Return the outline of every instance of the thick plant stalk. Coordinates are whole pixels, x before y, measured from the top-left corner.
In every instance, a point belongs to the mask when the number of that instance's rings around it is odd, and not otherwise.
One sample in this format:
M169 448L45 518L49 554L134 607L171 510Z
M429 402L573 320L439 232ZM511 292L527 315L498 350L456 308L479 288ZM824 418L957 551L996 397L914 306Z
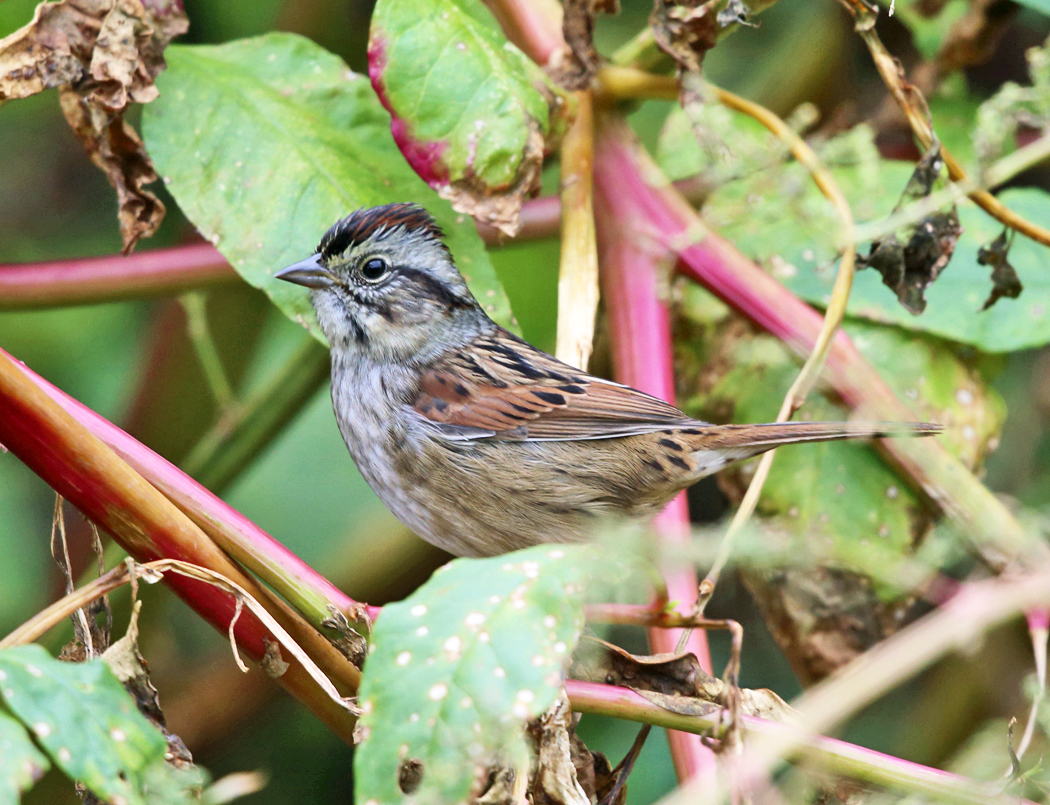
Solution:
M596 205L602 270L601 280L612 339L614 372L619 381L673 403L675 399L670 318L659 287L658 271L653 252L630 233L628 223L614 213L608 194L618 190L599 184ZM695 735L672 731L667 734L679 779L689 778L698 774L710 784L714 770L714 757ZM656 518L655 529L668 544L687 543L690 537L688 506L683 492ZM665 571L668 597L689 612L698 600L698 581L693 568L675 567ZM675 651L682 633L680 629L650 628L649 633L652 650L659 653ZM705 631L693 630L685 647L697 656L702 667L710 673L712 669Z
M256 393L222 413L218 421L198 441L191 452L180 464L182 470L210 489L220 492L232 482L300 411L329 378L330 370L329 351L311 336L304 334L300 346Z
M38 308L124 300L153 295L173 295L208 286L239 281L239 277L211 244L201 243L192 245L138 252L128 257L117 255L105 257L0 266L0 310Z
M111 534L140 563L168 557L203 567L231 580L261 602L328 675L352 693L361 672L289 607L282 605L224 554L188 517L108 447L75 420L28 377L8 354L0 354L0 442L91 520ZM287 656L288 668L277 680L345 740L352 740L353 719L318 688L298 662ZM195 611L222 631L227 631L237 611L232 597L199 580L172 577L168 583ZM248 612L238 617L234 631L240 646L258 661L266 655L270 632Z
M677 254L680 272L696 280L805 358L811 351L822 328L822 317L724 240L708 230L694 210L668 183L659 181L662 174L620 120L599 127L595 183L618 220L631 223L634 239L645 238L653 248ZM934 438L879 440L879 449L919 491L964 529L989 563L1000 567L1012 559L1039 546L998 499ZM876 373L846 334L840 331L831 343L823 376L860 418L879 421L910 420L917 418Z
M610 231L608 226L597 234L602 265L601 285L613 324L615 361L620 379L651 394L673 401L674 391L670 330L667 310L657 292L656 275L650 254L622 237L623 231ZM543 66L553 55L567 48L561 29L561 8L549 0L488 0L507 37ZM713 753L695 737L669 731L668 736L677 775L681 779L696 777L712 785L717 778ZM684 495L679 495L661 514L655 526L668 538L675 541L688 539L689 529L688 511ZM698 586L695 571L674 570L668 579L668 595L689 606L696 601ZM711 665L705 633L693 632L686 647L695 653L704 668L710 671ZM655 629L649 633L655 651L674 650L679 639L676 633ZM595 196L596 222L611 221L601 199ZM627 230L626 221L620 220L622 230Z
M556 356L567 364L586 370L593 347L594 330L599 298L598 262L592 190L594 131L593 103L590 90L575 92L577 103L577 115L563 141L561 152L561 252L558 291L558 308Z
M86 429L103 442L184 512L224 550L259 576L287 599L317 627L332 614L329 608L334 607L352 620L371 615L372 611L347 596L307 564L248 519L173 465L103 418L57 388L0 350L0 363L9 362Z

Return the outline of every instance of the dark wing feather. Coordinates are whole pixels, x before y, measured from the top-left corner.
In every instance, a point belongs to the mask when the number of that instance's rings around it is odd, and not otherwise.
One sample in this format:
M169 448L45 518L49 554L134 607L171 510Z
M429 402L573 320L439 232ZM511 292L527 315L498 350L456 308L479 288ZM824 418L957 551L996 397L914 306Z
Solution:
M412 405L416 412L438 427L439 433L449 439L494 438L520 440L586 440L619 437L700 424L669 404L631 388L597 378L561 362L501 329L473 341L470 351L447 358L424 373L417 398Z

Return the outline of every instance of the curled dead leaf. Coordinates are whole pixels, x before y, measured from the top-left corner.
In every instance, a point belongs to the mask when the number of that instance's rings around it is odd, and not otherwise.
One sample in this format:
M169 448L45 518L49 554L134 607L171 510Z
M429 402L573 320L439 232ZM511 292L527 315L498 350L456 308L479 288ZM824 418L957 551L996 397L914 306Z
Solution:
M901 304L914 315L922 313L926 306L925 291L939 276L949 263L962 230L956 208L953 204L947 210L934 212L882 239L873 243L868 256L858 258L858 266L874 268L882 275L883 283L896 293ZM940 143L935 141L919 161L894 211L898 211L906 204L929 196L944 169L944 161L941 155Z
M148 103L158 95L153 79L164 69L163 51L172 38L188 30L188 22L179 0L62 0L38 5L32 21L0 41L0 102L34 95L46 89L60 88L63 112L94 163L101 168L117 192L123 251L128 254L140 238L152 235L164 217L163 203L143 187L157 178L142 143L122 117L129 103Z
M707 715L727 705L732 694L724 681L711 676L702 669L696 656L691 653L639 656L631 654L619 647L596 638L584 638L570 672L573 678L631 688L650 701L672 712L696 715ZM775 693L766 689L739 689L739 712L746 714L789 723L795 717L795 711Z
M1012 231L1004 228L1003 232L993 241L979 249L977 257L978 264L991 266L993 289L981 309L986 310L992 306L1000 297L1017 298L1022 293L1023 286L1014 268L1007 259L1012 240Z
M669 0L657 0L650 21L655 40L659 46L675 60L681 72L699 73L705 53L716 44L721 26L718 19L718 8L721 0L686 0L680 3Z
M598 13L619 14L619 0L566 0L563 5L563 34L569 50L551 71L552 77L563 88L574 90L586 89L590 84L600 65L600 58L594 46L593 39L595 17Z
M140 137L121 115L112 115L86 100L75 91L64 89L60 93L60 102L63 113L74 132L80 140L92 162L103 171L117 193L119 221L125 255L129 253L141 237L150 237L162 221L165 211L163 203L143 186L158 180Z

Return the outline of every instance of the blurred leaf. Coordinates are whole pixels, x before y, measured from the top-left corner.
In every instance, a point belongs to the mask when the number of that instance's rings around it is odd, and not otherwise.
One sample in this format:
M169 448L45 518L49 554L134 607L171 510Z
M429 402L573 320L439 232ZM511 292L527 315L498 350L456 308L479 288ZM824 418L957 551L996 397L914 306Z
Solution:
M926 60L932 60L936 57L944 40L952 26L968 12L968 4L964 2L930 3L923 0L894 0L894 17L900 20L910 30L915 46ZM884 9L889 9L892 0L877 0Z
M1036 10L1044 14L1050 15L1050 0L1017 0L1020 4Z
M1050 42L1040 47L1032 48L1025 52L1031 84L1023 86L1007 81L998 92L979 107L974 137L976 153L982 164L986 165L1016 147L1019 127L1036 130L1045 130L1050 124Z
M713 178L714 190L703 206L704 221L758 262L804 300L826 305L835 279L842 227L832 208L800 164L778 160L772 163L762 151L762 136L748 123L711 111L713 142L723 144L718 158L707 155L696 144L683 115L670 115L660 139L659 162L674 178L700 173ZM894 293L882 285L877 272L857 272L848 310L851 315L941 336L991 352L1006 352L1050 343L1050 279L1043 268L1049 254L1043 246L1019 236L1010 251L1011 262L1026 290L1017 300L1002 301L986 311L980 310L993 287L987 267L978 262L979 251L998 236L1002 226L965 199L957 207L963 232L941 279L926 290L927 309L918 318L900 306ZM819 145L819 153L848 199L857 222L879 221L892 211L910 179L915 165L880 158L867 128L861 126ZM1028 220L1050 225L1050 196L1036 189L1011 189L999 194L1002 202Z
M22 725L0 710L0 805L18 805L21 793L31 788L50 767L48 759L38 750Z
M1008 255L1013 239L1011 230L1004 228L1003 232L994 240L979 249L977 257L978 264L992 267L991 277L993 286L991 293L981 309L985 310L995 304L998 299L1003 297L1016 298L1021 294L1023 287L1017 275L1016 270L1009 262Z
M597 557L589 546L543 546L485 559L458 559L440 569L425 585L402 603L387 605L376 622L360 690L362 742L354 754L358 801L432 803L461 802L483 781L477 773L497 761L518 766L528 759L522 723L545 712L563 688L566 666L582 629L582 581Z
M503 324L509 324L509 306L471 220L458 216L423 184L404 161L389 135L389 120L364 78L351 72L340 59L299 36L273 34L217 46L173 46L167 50L169 69L157 80L162 96L144 110L143 131L151 156L183 211L249 283L264 290L290 319L297 320L323 341L304 289L271 279L274 272L314 252L322 234L337 220L357 208L410 199L425 204L444 229L458 265L487 312Z
M490 11L478 0L379 0L373 13L369 49L369 73L377 93L393 118L392 133L406 159L423 179L459 210L488 221L510 235L516 233L521 202L539 186L546 137L550 131L552 112L556 115L565 101L541 69L505 38Z
M848 310L853 315L929 333L976 346L986 352L1006 352L1038 346L1050 342L1050 280L1044 268L1050 254L1045 247L1021 236L1016 237L1010 252L1010 261L1026 290L1017 300L1003 300L988 310L981 309L993 287L988 268L978 261L979 251L1001 233L1001 225L970 202L963 201L958 208L963 233L957 244L954 256L940 280L927 291L928 306L922 316L914 317L898 305L891 292L879 285L878 276L868 272L857 274ZM834 279L835 265L821 266L807 249L796 243L794 250L782 252L784 259L798 266L798 272L780 276L787 286L807 301L826 305ZM1045 226L1050 222L1050 196L1037 189L1011 189L999 195L1001 202L1025 218Z
M675 107L668 115L660 133L655 154L660 167L671 180L679 180L699 175L709 185L716 187L741 177L741 171L780 164L788 152L786 147L764 127L752 118L737 114L716 101L696 105L693 122L681 107Z
M148 801L144 788L144 772L153 761L162 760L167 746L164 737L135 707L133 701L105 663L95 660L81 663L59 662L38 645L27 645L4 650L0 655L0 694L10 711L33 732L37 740L58 767L103 799L112 800L119 798L130 805L145 805Z

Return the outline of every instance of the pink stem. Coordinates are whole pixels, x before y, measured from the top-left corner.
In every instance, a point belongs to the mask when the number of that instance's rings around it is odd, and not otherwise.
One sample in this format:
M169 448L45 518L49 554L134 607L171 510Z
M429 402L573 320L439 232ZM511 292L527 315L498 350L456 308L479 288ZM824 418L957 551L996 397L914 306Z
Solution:
M210 243L197 244L139 252L127 257L115 256L23 264L0 265L0 310L5 309L82 304L136 298L151 294L177 294L199 287L236 281L237 275L218 251Z
M618 219L628 231L622 236L648 245L650 249L678 254L678 270L696 280L801 355L809 355L821 326L821 316L725 241L705 228L693 208L665 182L650 180L661 175L622 121L614 120L601 127L595 163L595 181L607 188L606 196L619 207ZM1000 566L1011 557L1040 548L989 490L935 439L880 439L877 446L911 484L973 535L982 552L986 560ZM897 397L843 331L834 337L823 374L838 394L863 417L884 421L916 419L913 413Z
M15 361L21 371L71 416L109 447L181 509L225 550L236 559L261 575L270 585L287 588L278 591L293 599L309 598L322 614L328 602L350 615L358 612L362 606L346 595L296 555L248 519L166 460L93 411L60 390L19 362ZM379 607L364 607L370 618L379 612ZM0 358L14 359L0 348Z
M964 777L904 760L828 737L802 732L792 726L756 717L744 715L740 718L746 731L753 735L790 736L791 744L799 747L798 754L815 759L821 770L897 790L949 797L954 801L989 803L1002 801L997 791L985 789L978 783ZM662 726L671 730L691 730L697 733L710 732L718 728L718 713L705 717L681 715L659 707L631 689L569 679L566 688L573 709L580 712L597 713ZM1032 805L1024 800L1011 800Z
M595 206L600 256L602 293L612 333L614 373L619 381L673 403L675 398L669 311L659 296L654 253L636 239L628 236L631 203L596 159L595 170ZM715 770L714 756L696 735L672 731L668 735L672 755L681 780L702 773L712 776ZM655 525L663 540L670 544L689 544L690 530L687 503L683 492L657 517ZM665 569L668 596L688 612L698 599L698 581L694 568L674 567ZM663 653L675 651L682 633L680 629L649 628L652 651ZM693 629L684 648L697 656L703 669L711 674L712 667L705 631Z

